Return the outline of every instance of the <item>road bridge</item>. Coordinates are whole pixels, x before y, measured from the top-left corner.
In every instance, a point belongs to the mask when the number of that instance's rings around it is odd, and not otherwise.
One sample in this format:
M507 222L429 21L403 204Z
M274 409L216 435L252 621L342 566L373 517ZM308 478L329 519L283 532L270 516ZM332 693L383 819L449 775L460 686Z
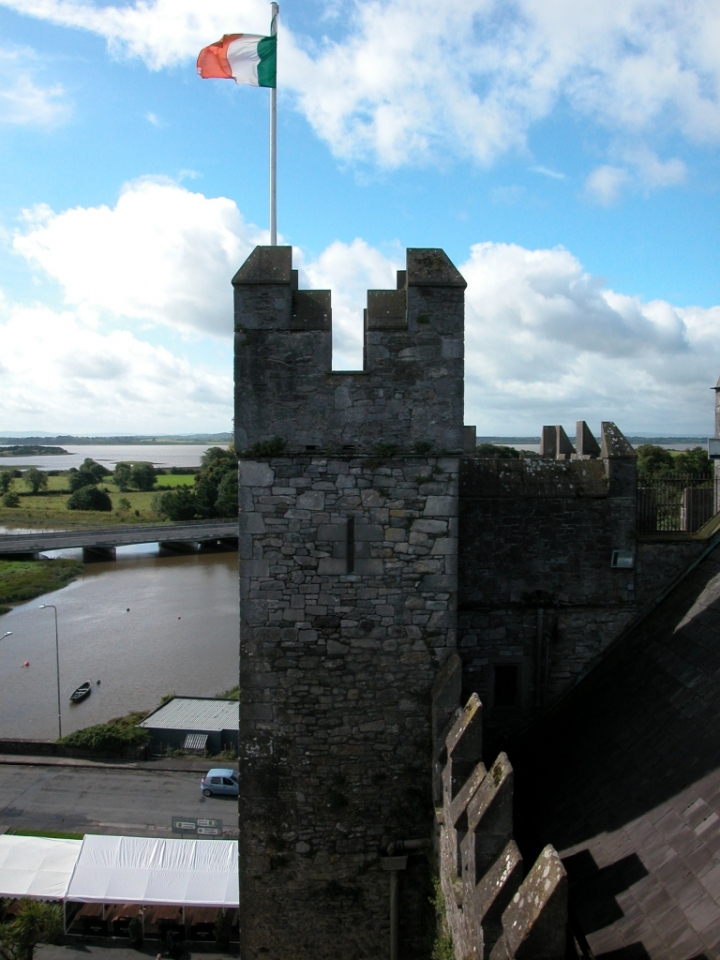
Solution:
M157 542L167 549L185 552L214 546L218 547L237 548L238 521L219 520L150 525L132 525L48 532L40 531L24 534L13 534L0 536L0 559L37 558L42 552L61 549L82 548L85 560L112 559L118 546Z

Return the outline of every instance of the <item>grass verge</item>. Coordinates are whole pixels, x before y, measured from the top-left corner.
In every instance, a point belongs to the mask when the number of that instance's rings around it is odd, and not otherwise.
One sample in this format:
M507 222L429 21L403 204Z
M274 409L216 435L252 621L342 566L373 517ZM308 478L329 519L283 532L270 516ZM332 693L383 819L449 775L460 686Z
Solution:
M62 559L26 561L0 561L0 613L7 612L10 608L7 604L25 602L41 595L64 587L84 571L84 565L78 561Z
M56 839L68 839L81 840L84 838L84 834L69 832L64 832L41 830L11 829L6 832L10 835Z
M61 744L119 756L123 755L128 749L144 746L149 740L149 732L143 728L138 728L137 724L147 716L147 711L129 713L125 716L111 720L104 724L99 724L76 731L56 741Z

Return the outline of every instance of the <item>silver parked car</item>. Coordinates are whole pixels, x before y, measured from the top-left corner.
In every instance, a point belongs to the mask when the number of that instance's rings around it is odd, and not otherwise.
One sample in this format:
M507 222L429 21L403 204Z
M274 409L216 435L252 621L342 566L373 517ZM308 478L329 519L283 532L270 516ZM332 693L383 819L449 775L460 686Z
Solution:
M238 772L230 768L213 768L201 779L201 789L204 796L221 795L239 796L239 785Z

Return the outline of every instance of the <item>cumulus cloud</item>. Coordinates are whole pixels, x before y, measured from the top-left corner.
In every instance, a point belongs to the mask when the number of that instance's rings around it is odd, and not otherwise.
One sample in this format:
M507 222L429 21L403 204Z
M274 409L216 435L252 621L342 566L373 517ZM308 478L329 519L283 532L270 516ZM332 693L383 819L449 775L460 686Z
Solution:
M142 59L150 69L156 70L175 65L184 60L197 57L200 48L236 27L238 14L238 4L232 0L205 0L201 5L194 0L138 0L125 4L97 4L80 0L3 0L2 5L23 14L64 26L86 30L105 38L112 53L119 57L136 57ZM269 5L263 0L243 0L242 29L248 32L265 33L269 26Z
M433 161L452 154L487 165L507 151L524 149L529 127L548 115L560 100L612 133L633 138L678 133L699 144L720 142L720 7L711 0L627 0L620 4L581 4L560 0L466 0L360 0L344 8L344 18L333 17L338 4L327 2L325 23L332 23L339 35L320 39L302 36L290 19L283 21L279 65L281 89L292 93L301 111L337 156L352 160L367 159L387 167ZM137 0L126 4L95 4L85 0L0 0L4 6L59 24L89 30L105 38L114 55L142 58L151 70L170 66L193 57L237 20L237 5L228 0ZM263 0L245 0L242 29L266 32L269 11ZM676 183L679 169L673 160L665 175Z
M207 429L230 416L231 276L263 234L247 225L234 203L226 198L207 198L169 181L142 180L126 185L115 207L79 208L58 213L40 207L30 212L15 239L16 250L61 283L68 309L59 312L38 306L10 306L0 298L0 385L5 415L36 429L71 429L50 415L64 410L63 418L87 415L88 430L127 430L127 423L145 424L144 429ZM706 308L643 300L611 289L564 248L529 250L517 245L485 242L474 245L459 268L468 282L466 297L466 420L485 434L537 434L543 423L614 420L626 431L701 432L712 429L712 405L708 389L720 374L720 306ZM395 269L403 266L404 252L394 244L381 251L358 237L351 243L334 242L316 256L294 251L302 287L332 290L335 369L360 369L362 362L362 314L368 288L395 288ZM201 356L206 342L216 343L216 365L207 373L179 356L171 330L193 336Z
M712 429L713 410L706 387L714 383L720 371L720 308L678 307L661 300L648 302L613 291L583 269L579 261L567 249L527 250L516 245L484 243L473 245L470 258L458 267L468 281L466 323L466 420L477 424L480 434L538 434L543 423L564 423L569 430L577 419L587 419L596 428L602 418L614 420L628 432L701 433Z
M38 76L40 72L37 55L29 48L15 49L0 48L0 124L20 126L53 126L67 119L71 111L61 84L57 83L43 85Z
M24 226L14 237L14 249L61 284L67 304L161 324L188 332L228 335L232 328L230 279L255 244L267 241L263 232L244 221L234 201L224 198L209 199L169 180L145 178L126 184L115 206L80 207L56 213L44 204L24 212Z
M332 289L333 327L333 366L337 369L361 370L363 366L363 309L366 304L366 293L368 289L393 289L396 284L396 270L404 266L402 254L398 248L395 257L389 258L357 237L351 245L337 241L331 244L315 260L305 264L301 251L296 251L300 258L302 285L310 289Z
M655 153L645 146L624 149L623 158L626 166L601 165L591 172L585 182L585 192L592 201L604 206L612 206L619 201L624 191L631 189L638 190L646 195L655 189L681 185L685 180L687 171L684 162L677 158L672 158L663 162Z
M161 430L176 432L228 428L232 418L232 380L229 372L223 375L208 371L173 354L165 347L150 344L124 329L105 333L91 329L71 310L58 312L39 305L12 304L5 301L0 304L0 353L4 362L0 373L4 428L89 432L104 430L150 432Z

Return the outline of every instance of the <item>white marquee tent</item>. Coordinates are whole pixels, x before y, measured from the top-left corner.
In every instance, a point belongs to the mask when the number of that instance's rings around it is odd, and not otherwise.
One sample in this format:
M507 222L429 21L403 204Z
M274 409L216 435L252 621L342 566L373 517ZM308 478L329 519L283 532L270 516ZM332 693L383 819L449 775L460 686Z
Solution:
M63 900L83 845L82 840L56 839L5 835L0 835L0 897L27 897L46 900Z
M0 835L0 896L101 903L125 903L230 908L239 906L238 843L230 840L194 840L88 835L82 841Z
M222 840L194 840L88 835L83 839L81 852L74 870L65 899L76 902L155 904L204 907L237 907L239 903L238 841Z

